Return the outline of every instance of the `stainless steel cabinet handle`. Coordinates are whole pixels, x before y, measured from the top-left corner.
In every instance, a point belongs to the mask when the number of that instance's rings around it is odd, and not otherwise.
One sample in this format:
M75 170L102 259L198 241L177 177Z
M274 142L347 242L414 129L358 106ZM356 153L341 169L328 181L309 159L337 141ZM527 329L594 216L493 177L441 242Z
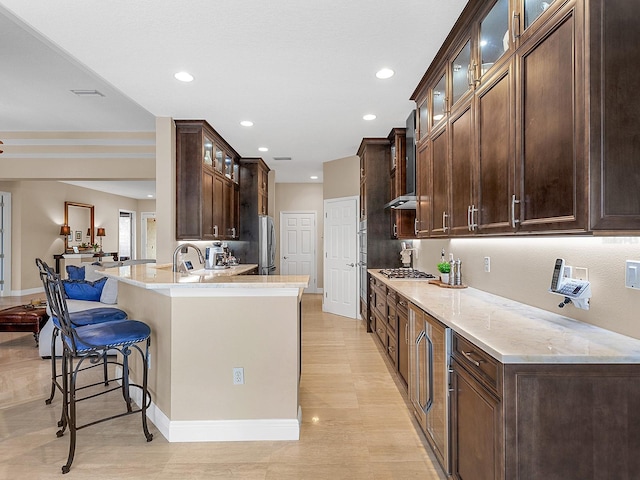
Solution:
M397 237L397 225L398 224L394 223L393 228L393 234L394 238Z
M442 218L442 227L444 232L445 232L449 229L448 228L446 224L446 220L448 216L446 213L446 211L443 211Z
M516 43L516 39L520 37L520 33L516 34L516 26L520 27L519 26L519 21L520 15L514 11L513 15L511 28L512 26L512 43ZM519 33L519 29L518 27L518 31ZM516 21L517 18L517 23Z
M471 231L471 207L470 205L468 206L467 215L468 231Z
M409 325L407 322L405 325L405 344L407 344L409 343L408 334L408 329Z
M516 228L516 224L520 223L520 220L515 218L515 206L520 203L520 199L518 201L515 194L512 195L511 210L511 220L512 228Z
M236 228L234 227L232 227L232 238L235 238L236 236Z
M218 237L218 226L216 225L214 225L214 237Z
M433 404L434 374L433 370L434 354L434 348L433 343L429 335L425 333L425 337L427 341L428 345L428 381L427 385L428 389L428 396L427 401L423 409L426 415L429 411Z
M474 219L474 213L478 212L478 210L475 206L474 204L469 207L469 215L470 219L469 228L470 231L475 231L478 225L477 224Z
M414 232L417 237L418 234L418 219L417 217L414 221Z
M472 357L473 352L466 352L462 351L462 353L469 361L475 365L475 366L480 367L480 362L484 360L474 360Z

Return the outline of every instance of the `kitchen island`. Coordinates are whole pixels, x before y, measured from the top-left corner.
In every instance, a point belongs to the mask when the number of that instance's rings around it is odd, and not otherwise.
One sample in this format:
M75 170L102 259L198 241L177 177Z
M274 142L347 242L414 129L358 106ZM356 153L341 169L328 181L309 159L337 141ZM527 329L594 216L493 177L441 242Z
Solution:
M142 264L107 269L103 273L118 280L118 304L134 319L144 321L152 328L152 340L150 354L149 387L153 402L148 415L158 429L170 442L256 440L297 440L299 436L299 417L298 386L300 371L300 304L302 292L308 286L309 276L273 276L240 275L253 269L255 265L242 265L223 270L196 270L187 274L172 272L171 265ZM141 366L133 364L131 373L138 378ZM241 379L233 371L242 368Z
M408 348L393 347L409 353L410 378L408 395L427 438L443 468L456 479L561 479L636 478L640 467L640 410L640 340L626 336L472 288L458 289L441 288L424 280L403 280L387 279L374 270L368 270L373 282L386 284L388 299L392 291L408 301L409 314L407 331L398 336L398 343L406 342Z

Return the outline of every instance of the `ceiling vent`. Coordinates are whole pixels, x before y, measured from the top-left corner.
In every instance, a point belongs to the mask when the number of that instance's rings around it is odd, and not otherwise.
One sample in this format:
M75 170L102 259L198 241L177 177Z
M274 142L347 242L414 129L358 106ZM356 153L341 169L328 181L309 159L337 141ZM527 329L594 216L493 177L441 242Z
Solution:
M80 97L105 97L105 95L97 90L94 89L92 90L72 89L71 92Z
M293 159L290 157L273 157L273 160L276 161L290 161Z

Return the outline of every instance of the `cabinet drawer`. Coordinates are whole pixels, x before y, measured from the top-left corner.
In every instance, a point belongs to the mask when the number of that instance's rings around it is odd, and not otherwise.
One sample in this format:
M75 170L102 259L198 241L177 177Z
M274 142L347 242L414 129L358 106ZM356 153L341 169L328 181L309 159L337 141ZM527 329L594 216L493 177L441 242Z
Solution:
M387 335L386 322L383 316L382 318L378 313L374 311L375 327L375 332L378 338L386 349L388 340Z
M391 362L395 370L397 369L398 357L398 349L397 340L396 336L391 333L392 332L387 331L386 341L386 347L387 355Z
M408 307L409 301L404 297L400 295L397 296L397 301L396 306L398 313L398 315L402 315L407 316L408 314Z
M500 363L481 349L454 332L452 350L455 358L462 365L472 374L492 389L497 392L501 389L501 385L502 367Z

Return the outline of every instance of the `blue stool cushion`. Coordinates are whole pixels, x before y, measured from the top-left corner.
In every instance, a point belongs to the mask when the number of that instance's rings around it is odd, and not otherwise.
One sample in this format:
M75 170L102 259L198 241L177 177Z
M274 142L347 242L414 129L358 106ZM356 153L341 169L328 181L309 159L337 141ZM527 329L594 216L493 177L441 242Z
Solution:
M119 309L111 307L102 307L98 308L69 313L69 316L73 326L84 326L94 324L127 319L127 313ZM55 315L52 319L56 327L60 328L60 323Z
M67 265L66 268L67 275L69 280L85 280L85 268L84 266L80 267L73 265Z
M97 348L107 348L127 346L146 340L150 335L151 331L149 326L142 322L135 320L121 320L75 328L76 346L76 352L81 353L93 350ZM66 337L64 339L71 348L70 339Z
M106 282L108 278L104 277L93 282L85 280L63 280L62 282L64 289L66 298L79 300L94 301L100 301L101 295Z

